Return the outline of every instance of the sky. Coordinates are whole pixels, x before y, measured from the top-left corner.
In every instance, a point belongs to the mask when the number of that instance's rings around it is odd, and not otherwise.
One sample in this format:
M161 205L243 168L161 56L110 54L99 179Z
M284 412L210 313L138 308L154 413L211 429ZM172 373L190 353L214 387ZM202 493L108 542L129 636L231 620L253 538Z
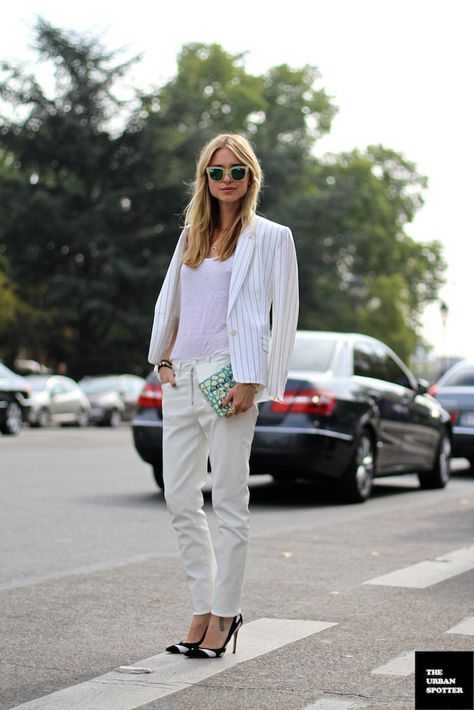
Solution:
M397 151L416 165L417 171L428 177L429 185L424 194L425 205L405 231L417 241L441 240L447 266L446 283L439 295L449 308L443 321L438 304L427 307L423 316L423 336L433 347L434 355L474 359L474 320L471 314L474 283L474 220L471 173L474 167L474 104L472 88L474 3L469 0L296 0L289 2L258 3L254 0L235 0L231 3L203 0L198 3L185 0L176 3L142 2L135 5L104 1L72 3L56 0L25 0L2 7L2 39L0 58L31 63L37 60L30 48L37 14L63 29L100 34L108 49L125 47L124 58L142 53L142 59L129 75L128 82L143 89L161 85L175 75L177 54L186 42L218 42L230 53L246 52L245 69L252 73L263 73L274 65L286 63L295 68L310 64L318 67L322 77L317 84L325 89L339 109L329 135L317 143L316 156L379 144ZM35 68L39 77L48 80L48 73L40 66Z

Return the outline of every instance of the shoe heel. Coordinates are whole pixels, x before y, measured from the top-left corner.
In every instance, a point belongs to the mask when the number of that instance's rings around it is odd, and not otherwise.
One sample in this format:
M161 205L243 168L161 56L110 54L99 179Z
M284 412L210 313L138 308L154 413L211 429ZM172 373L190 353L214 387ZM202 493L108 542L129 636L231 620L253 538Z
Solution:
M234 635L233 650L233 654L237 653L236 652L237 639L238 633L240 629L240 627L235 631Z

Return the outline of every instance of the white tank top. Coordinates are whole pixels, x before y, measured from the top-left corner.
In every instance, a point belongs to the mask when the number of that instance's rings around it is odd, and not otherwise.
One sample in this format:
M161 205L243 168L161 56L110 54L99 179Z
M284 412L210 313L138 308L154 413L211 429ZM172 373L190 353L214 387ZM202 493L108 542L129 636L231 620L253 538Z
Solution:
M234 255L223 262L216 257L205 258L199 267L194 268L182 264L180 275L181 293L179 323L176 340L170 355L171 359L189 359L206 355L223 354L229 353L229 347L226 323L230 282Z

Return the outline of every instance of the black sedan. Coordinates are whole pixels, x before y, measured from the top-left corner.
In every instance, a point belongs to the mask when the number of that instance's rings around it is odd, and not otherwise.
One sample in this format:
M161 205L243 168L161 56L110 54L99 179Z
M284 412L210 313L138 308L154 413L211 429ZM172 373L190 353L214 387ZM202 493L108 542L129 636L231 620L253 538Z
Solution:
M417 472L421 488L443 488L450 478L451 424L449 415L435 399L427 393L428 382L417 380L395 353L380 341L366 335L311 331L297 331L283 403L268 400L260 403L250 459L250 474L270 474L277 480L305 479L330 484L346 502L362 502L370 496L374 477ZM163 488L161 387L155 375L151 373L139 399L137 413L133 421L134 442L139 455L152 465L156 481Z
M18 375L8 368L2 363L0 363L0 430L3 434L12 435L18 434L21 430L23 422L27 422L31 405L31 387L25 378Z
M452 425L452 434L453 456L464 457L468 458L474 470L474 362L463 361L456 364L448 370L430 390L432 394L450 414Z

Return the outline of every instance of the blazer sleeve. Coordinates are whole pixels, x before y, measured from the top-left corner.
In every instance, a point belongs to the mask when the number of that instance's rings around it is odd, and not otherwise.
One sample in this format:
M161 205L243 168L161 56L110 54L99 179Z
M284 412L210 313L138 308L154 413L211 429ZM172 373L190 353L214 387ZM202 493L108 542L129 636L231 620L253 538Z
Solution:
M186 235L186 230L183 230L177 244L155 305L153 323L148 355L148 363L157 365L169 344L174 333L176 321L179 317L180 299L180 294L177 290L177 284L178 280L177 276L180 265L180 259L184 246Z
M283 402L283 396L288 375L289 363L293 350L299 312L299 291L298 268L296 251L292 233L289 228L283 228L275 252L272 279L273 298L272 313L272 334L269 357L269 365L267 386L272 400Z

